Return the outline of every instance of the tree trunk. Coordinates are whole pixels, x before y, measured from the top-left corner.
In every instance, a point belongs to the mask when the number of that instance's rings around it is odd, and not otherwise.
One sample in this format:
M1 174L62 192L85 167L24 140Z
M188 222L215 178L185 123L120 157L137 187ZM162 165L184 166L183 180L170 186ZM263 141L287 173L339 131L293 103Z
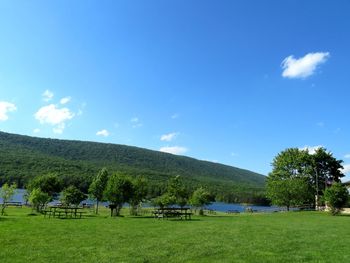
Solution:
M99 202L98 198L96 201L96 209L95 214L98 214Z
M1 215L3 216L5 214L5 210L6 206L5 203L4 203L1 208Z

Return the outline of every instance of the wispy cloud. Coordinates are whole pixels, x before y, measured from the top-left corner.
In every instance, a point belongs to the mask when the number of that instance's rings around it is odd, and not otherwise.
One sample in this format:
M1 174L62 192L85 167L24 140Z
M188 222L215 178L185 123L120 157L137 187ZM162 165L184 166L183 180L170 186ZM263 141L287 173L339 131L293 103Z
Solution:
M108 137L110 133L105 129L99 131L95 134L98 136Z
M309 53L307 54L303 57L296 59L293 55L286 57L283 61L281 65L283 69L282 76L288 78L306 78L314 74L315 71L318 66L326 61L329 57L329 52L317 52L315 53Z
M179 114L176 113L171 116L172 119L176 119L179 118Z
M168 147L168 146L166 147L162 147L161 146L160 151L163 152L169 153L177 155L182 155L189 151L188 150L186 147L176 146Z
M42 95L43 100L47 102L51 100L52 100L53 96L54 96L53 92L52 92L49 90L45 90L45 91Z
M301 150L306 150L311 154L315 154L316 152L319 148L323 148L323 147L322 145L318 145L316 146L305 146L302 148L298 148Z
M35 134L40 132L40 130L41 129L37 128L33 130L34 135Z
M130 122L132 123L132 127L135 128L143 127L142 126L143 124L141 123L138 117L135 117L131 119Z
M62 105L67 104L71 99L71 97L65 97L61 99L60 102Z
M344 154L344 158L350 159L350 154L346 154L345 156Z
M165 141L169 142L173 140L177 137L179 133L175 132L171 133L162 135L160 139L161 141Z
M74 113L69 110L71 109L65 108L58 108L55 104L51 104L46 106L42 107L36 112L34 116L40 123L41 124L48 124L54 126L53 131L54 133L61 134L63 131L65 127L65 122L73 118L75 115Z
M4 121L8 120L8 113L11 112L16 111L17 109L17 107L12 103L4 101L0 101L0 121Z

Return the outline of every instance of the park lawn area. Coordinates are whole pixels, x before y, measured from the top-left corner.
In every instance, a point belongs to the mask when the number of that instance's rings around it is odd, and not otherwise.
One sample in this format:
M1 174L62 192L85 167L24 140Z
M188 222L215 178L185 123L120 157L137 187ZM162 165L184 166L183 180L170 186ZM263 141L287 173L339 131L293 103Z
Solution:
M350 216L331 216L323 212L287 212L263 214L247 214L229 215L219 214L212 216L194 216L192 221L170 220L160 220L149 217L126 217L110 218L106 209L97 217L87 216L82 219L69 219L45 218L41 215L35 216L29 215L31 209L25 208L7 208L7 216L0 217L0 262L153 262L350 262Z

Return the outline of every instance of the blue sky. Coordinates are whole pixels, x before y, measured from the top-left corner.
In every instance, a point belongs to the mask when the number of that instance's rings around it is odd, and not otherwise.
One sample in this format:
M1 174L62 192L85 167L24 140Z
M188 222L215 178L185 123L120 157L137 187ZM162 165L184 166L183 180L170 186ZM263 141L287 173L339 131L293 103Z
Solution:
M0 129L7 132L43 137L96 141L132 145L190 156L200 159L219 162L267 174L271 169L270 163L276 154L287 147L311 147L324 146L338 158L344 160L345 170L350 177L350 109L349 105L350 61L350 1L242 1L85 1L0 1Z

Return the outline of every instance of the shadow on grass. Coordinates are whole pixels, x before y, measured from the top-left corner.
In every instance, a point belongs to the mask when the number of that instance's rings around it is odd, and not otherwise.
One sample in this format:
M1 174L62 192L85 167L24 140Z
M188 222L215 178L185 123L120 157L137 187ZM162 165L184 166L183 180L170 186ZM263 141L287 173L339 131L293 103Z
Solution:
M338 214L340 215L336 215L334 216L346 217L350 217L350 214ZM331 215L330 213L329 215Z

